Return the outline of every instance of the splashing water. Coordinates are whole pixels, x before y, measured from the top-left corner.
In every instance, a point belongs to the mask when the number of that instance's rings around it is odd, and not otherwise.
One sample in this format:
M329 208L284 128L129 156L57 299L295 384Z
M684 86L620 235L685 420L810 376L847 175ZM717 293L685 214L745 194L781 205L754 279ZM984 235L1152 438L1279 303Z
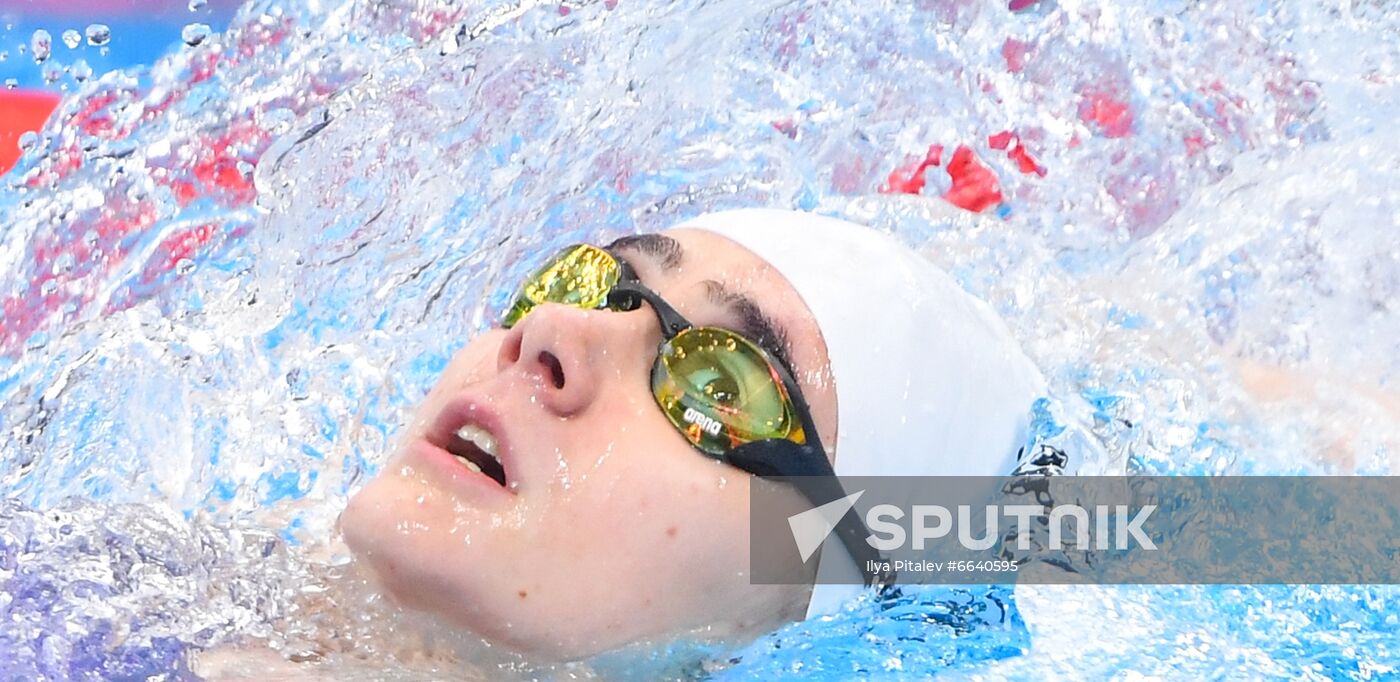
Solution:
M103 24L90 24L85 30L85 34L87 43L92 46L101 47L107 45L110 41L111 32L109 27Z
M0 642L5 677L186 676L189 651L247 637L295 654L305 641L338 640L348 655L400 670L376 648L374 618L291 619L299 590L321 587L345 557L323 550L348 492L376 468L411 408L462 342L484 326L534 254L565 243L663 227L706 210L758 205L800 207L854 218L900 233L999 310L1052 381L1051 397L1036 414L1037 434L1081 455L1085 472L1213 473L1392 473L1400 436L1392 409L1400 332L1400 150L1388 136L1400 116L1400 11L1383 2L1198 3L990 2L528 2L257 0L246 5L223 34L202 30L152 67L91 78L68 98L7 179L0 250L0 493L0 618L15 625ZM1396 674L1397 591L1387 587L1224 587L937 589L799 624L680 674L849 677L1101 678L1130 669L1143 676L1360 679ZM1248 372L1280 365L1307 377L1307 391L1264 400ZM552 669L484 659L463 666L489 676L551 674ZM985 210L950 217L938 194ZM93 25L86 40L105 45L110 33Z
M82 36L76 30L68 29L63 32L62 39L65 45L70 49L75 49L82 43Z
M47 30L39 29L32 34L30 42L30 50L34 60L37 63L41 63L47 60L51 54L52 44L52 36Z
M192 47L197 46L210 36L211 28L206 24L195 23L185 26L181 33L182 40L187 45Z

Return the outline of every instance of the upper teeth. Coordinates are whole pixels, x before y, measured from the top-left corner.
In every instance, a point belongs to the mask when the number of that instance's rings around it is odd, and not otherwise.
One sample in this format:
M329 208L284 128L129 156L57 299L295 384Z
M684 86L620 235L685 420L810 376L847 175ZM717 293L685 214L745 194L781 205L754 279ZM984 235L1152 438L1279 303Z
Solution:
M496 457L497 444L495 438L488 432L481 428L471 425L465 425L456 432L457 437L473 443L484 452L492 457Z

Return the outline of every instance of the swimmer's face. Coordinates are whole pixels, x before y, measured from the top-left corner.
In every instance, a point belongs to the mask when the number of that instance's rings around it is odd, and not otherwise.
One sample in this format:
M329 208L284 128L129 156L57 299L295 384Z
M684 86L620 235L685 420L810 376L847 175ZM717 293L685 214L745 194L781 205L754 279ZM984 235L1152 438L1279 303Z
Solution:
M701 454L668 422L650 393L650 373L662 338L657 319L649 307L627 312L591 311L550 304L540 306L510 330L495 329L479 336L458 352L420 407L390 462L350 503L341 521L348 544L370 565L387 592L407 606L432 611L510 648L557 658L577 658L639 640L692 633L718 638L751 636L803 615L808 587L750 585L748 501L752 475ZM753 318L716 295L717 285L750 298L786 340L784 347L824 443L834 444L836 404L823 341L809 311L787 281L760 258L727 239L706 231L675 229L658 239L617 249L644 281L694 323L752 332ZM470 423L490 433L505 471L506 487L428 442Z

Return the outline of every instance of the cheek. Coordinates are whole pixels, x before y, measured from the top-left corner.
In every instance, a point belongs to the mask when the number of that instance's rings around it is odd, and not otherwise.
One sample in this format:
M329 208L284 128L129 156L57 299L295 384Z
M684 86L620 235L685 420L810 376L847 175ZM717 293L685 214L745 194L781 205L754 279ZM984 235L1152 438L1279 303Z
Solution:
M541 522L560 547L577 546L600 575L613 575L618 588L658 587L680 575L695 578L708 571L730 572L732 564L747 557L748 527L748 475L702 456L665 424L645 435L635 428L631 437L616 443L608 459L570 489L562 489Z
M610 542L641 550L673 549L686 528L693 530L685 546L698 546L697 540L719 540L702 532L709 527L731 528L747 523L748 475L698 452L663 416L649 392L628 399L611 401L597 416L577 422L566 436L574 447L572 456L565 458L571 481L555 480L549 523L572 529L568 532L614 539Z
M494 603L495 618L511 622L517 632L537 632L545 639L560 638L611 646L660 633L681 631L725 619L729 596L745 593L748 557L747 478L722 474L723 468L709 466L692 450L651 446L642 449L616 452L610 462L548 502L548 509L532 520L528 547L513 547L510 589L484 590L513 597ZM687 458L687 464L676 466L679 458Z

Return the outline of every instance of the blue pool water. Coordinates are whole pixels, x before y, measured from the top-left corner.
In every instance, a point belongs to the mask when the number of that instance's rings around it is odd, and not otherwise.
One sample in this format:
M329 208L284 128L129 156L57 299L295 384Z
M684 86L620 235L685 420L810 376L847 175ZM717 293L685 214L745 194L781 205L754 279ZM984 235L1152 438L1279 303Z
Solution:
M1400 144L1400 10L1385 2L1232 3L1044 1L1014 12L1004 3L957 0L897 2L453 2L449 0L251 0L220 34L142 67L108 73L68 96L0 193L0 624L0 679L189 678L192 652L241 639L289 651L329 636L345 648L332 663L404 680L419 674L383 655L385 605L361 594L341 616L296 614L297 597L348 569L333 524L349 492L376 470L406 416L454 351L489 320L529 254L565 243L663 227L707 210L756 205L799 207L857 219L901 234L1001 312L1052 383L1036 419L1040 437L1076 454L1084 473L1237 474L1392 474L1400 435L1391 405L1400 366ZM452 673L468 677L586 677L629 669L660 675L793 679L1384 679L1400 677L1400 591L1386 586L1021 587L912 591L893 603L858 602L832 618L792 625L740 651L712 651L691 667L653 646L562 668L482 655ZM881 193L889 174L936 145L967 146L996 174L1004 200L979 219L936 200L951 180L934 167L922 196ZM1287 366L1308 388L1277 398L1241 377L1243 366ZM1045 173L1027 172L989 137L1010 130Z

